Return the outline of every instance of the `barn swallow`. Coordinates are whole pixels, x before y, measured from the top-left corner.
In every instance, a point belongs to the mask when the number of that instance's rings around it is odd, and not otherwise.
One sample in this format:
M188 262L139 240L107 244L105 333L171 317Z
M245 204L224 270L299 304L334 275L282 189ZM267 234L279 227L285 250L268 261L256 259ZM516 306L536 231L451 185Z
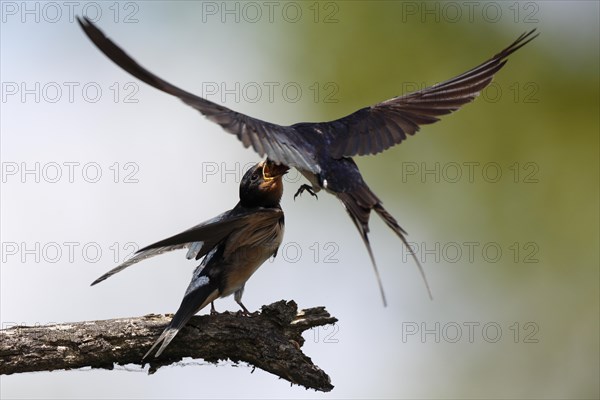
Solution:
M383 206L382 202L368 187L352 157L379 153L401 142L418 131L420 126L437 122L440 116L451 113L472 100L492 81L494 76L506 63L509 56L538 36L534 29L521 35L510 45L481 64L453 78L418 91L399 96L359 110L342 118L327 122L304 122L285 127L248 116L202 98L177 87L153 74L140 65L107 37L87 19L78 19L80 26L95 45L109 58L123 69L139 79L160 90L176 97L222 127L226 131L237 136L245 147L252 147L261 156L265 155L274 162L298 169L312 185L302 185L295 194L294 198L305 190L314 195L323 188L341 201L361 236L373 265L383 300L386 305L385 296L368 236L370 211L375 211L396 234L407 248L417 265L431 299L432 297L422 266L406 239L407 233Z
M148 258L173 250L187 248L187 259L204 259L194 272L181 304L170 323L144 357L144 359L160 344L156 357L160 355L176 335L190 319L193 315L211 303L211 313L215 313L213 300L234 294L234 298L245 314L250 313L241 301L245 284L252 274L271 256L275 256L283 238L284 230L284 215L279 203L283 192L282 176L287 172L288 167L266 160L247 170L240 184L239 202L234 208L214 218L195 226L190 229L141 249L132 258L103 275L91 284L94 285L132 265Z

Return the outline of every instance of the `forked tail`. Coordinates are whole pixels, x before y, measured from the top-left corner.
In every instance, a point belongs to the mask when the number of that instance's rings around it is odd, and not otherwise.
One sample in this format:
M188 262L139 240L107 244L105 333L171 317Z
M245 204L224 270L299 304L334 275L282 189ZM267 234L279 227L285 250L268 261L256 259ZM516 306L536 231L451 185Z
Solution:
M414 251L410 246L407 241L405 236L407 233L397 222L394 217L385 210L381 203L379 203L372 208L377 212L377 213L384 221L398 236L404 244L410 253L412 257L416 263L423 280L427 289L430 299L433 300L432 293L426 277L425 272Z

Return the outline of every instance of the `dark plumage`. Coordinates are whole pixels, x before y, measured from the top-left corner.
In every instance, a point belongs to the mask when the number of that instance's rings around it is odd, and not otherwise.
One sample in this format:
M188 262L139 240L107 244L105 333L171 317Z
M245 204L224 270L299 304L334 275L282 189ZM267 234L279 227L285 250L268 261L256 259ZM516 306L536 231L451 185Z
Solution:
M240 201L234 208L216 217L179 234L150 245L138 251L134 257L105 274L91 284L94 285L138 262L165 252L188 247L187 259L204 259L194 272L181 304L170 323L150 350L145 354L144 359L160 344L156 357L160 355L175 336L191 317L211 302L211 312L215 312L212 303L215 299L233 294L236 301L246 314L248 311L241 301L245 283L256 270L270 257L275 255L282 241L284 232L284 214L279 204L283 190L282 176L289 168L276 165L268 161L263 161L246 172L240 185Z
M478 66L454 78L421 90L387 100L369 107L363 108L345 117L333 121L316 123L300 123L289 126L283 126L250 117L192 94L173 85L151 73L130 57L89 21L78 20L86 34L100 50L119 66L139 79L158 89L176 97L195 109L230 133L235 134L245 147L251 146L261 156L265 155L276 163L296 168L311 182L312 186L303 185L296 194L308 189L311 195L323 188L340 199L363 239L374 267L384 303L385 297L368 237L370 213L373 209L397 235L408 248L418 266L431 297L423 269L415 255L407 244L406 233L384 208L381 201L368 187L351 157L357 155L376 154L401 142L418 131L420 126L438 121L440 116L451 113L472 100L492 81L493 77L507 62L507 57L535 38L535 29L520 36L509 46Z

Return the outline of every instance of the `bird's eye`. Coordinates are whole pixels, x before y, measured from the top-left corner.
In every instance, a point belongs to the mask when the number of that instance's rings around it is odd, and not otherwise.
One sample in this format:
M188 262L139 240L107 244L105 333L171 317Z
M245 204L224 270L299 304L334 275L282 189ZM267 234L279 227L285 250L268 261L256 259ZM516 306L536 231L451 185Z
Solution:
M255 181L258 180L259 176L258 174L253 174L251 177L251 181Z

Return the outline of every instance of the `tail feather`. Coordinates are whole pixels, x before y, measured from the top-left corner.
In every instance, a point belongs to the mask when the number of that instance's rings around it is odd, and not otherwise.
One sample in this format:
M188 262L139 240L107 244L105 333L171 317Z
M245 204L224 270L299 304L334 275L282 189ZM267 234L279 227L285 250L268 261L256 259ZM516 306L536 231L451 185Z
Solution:
M426 277L424 269L418 259L415 253L408 243L406 239L407 232L402 228L391 214L385 210L381 203L377 203L373 208L377 213L390 228L395 232L404 244L410 253L412 257L416 263L418 268L426 287L430 299L433 300L432 293Z
M171 321L150 349L144 356L142 360L148 357L160 343L159 348L154 357L159 357L165 349L179 332L195 314L217 298L219 297L218 285L210 280L207 276L202 275L202 265L196 269L196 270L186 293L179 308Z
M164 350L177 334L181 328L174 328L169 325L162 333L158 339L144 356L142 360L146 359L154 350L160 343L161 345L158 351L156 352L155 357L158 357Z
M370 209L363 206L349 193L345 192L341 192L336 194L338 198L342 201L350 217L360 234L369 254L376 277L384 306L387 306L387 302L382 282L374 256L372 250L368 236L369 228L368 224Z

